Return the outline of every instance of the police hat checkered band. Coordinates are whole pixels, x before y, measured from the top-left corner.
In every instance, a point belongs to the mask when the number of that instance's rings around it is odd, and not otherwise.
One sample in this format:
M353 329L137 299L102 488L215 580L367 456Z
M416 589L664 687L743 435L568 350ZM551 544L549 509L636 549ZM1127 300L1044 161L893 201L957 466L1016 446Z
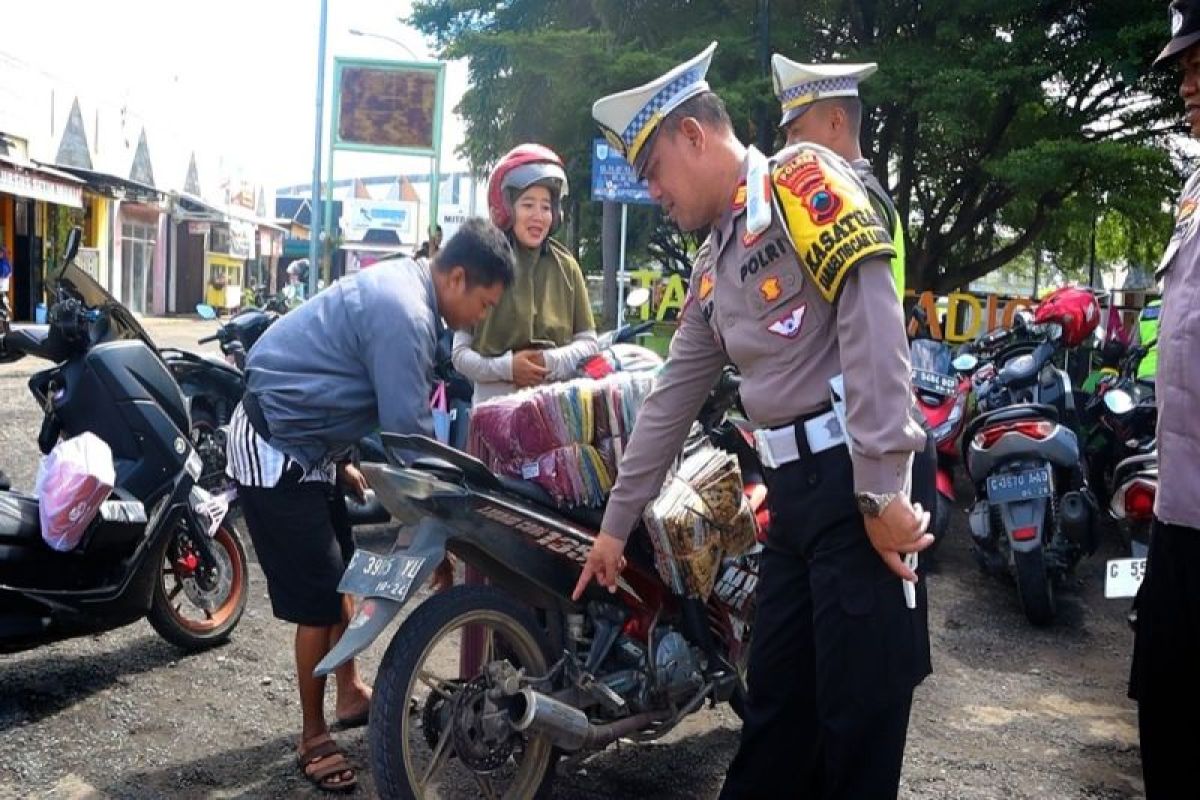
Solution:
M836 93L839 97L851 94L857 94L858 78L840 77L820 80L798 84L785 90L779 98L784 108L806 102L811 102Z
M635 142L646 126L662 117L691 97L703 91L707 91L709 86L703 78L707 70L707 64L704 68L695 67L682 73L659 91L651 99L634 117L621 135L628 151L633 150Z
M637 87L600 98L592 106L593 117L612 146L631 164L636 166L644 160L651 141L662 119L687 100L709 89L705 79L717 42L712 42L705 50L655 79Z

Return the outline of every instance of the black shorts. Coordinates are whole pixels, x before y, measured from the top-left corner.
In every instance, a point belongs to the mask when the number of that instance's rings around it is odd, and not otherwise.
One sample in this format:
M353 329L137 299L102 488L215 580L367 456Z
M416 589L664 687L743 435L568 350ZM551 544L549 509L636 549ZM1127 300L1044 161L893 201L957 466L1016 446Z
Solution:
M266 576L273 613L280 620L308 626L330 626L342 622L342 599L336 588L355 547L343 495L332 485L321 482L299 482L298 467L293 466L274 488L264 488L239 485L238 489L244 515L259 563Z

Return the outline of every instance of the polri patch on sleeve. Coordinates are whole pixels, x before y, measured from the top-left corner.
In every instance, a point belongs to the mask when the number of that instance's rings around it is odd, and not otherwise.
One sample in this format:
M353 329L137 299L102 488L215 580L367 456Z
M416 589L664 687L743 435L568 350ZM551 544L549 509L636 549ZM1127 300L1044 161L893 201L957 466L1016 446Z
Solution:
M872 257L889 259L895 254L890 235L871 205L869 196L858 179L812 150L802 150L773 168L772 177L775 199L787 233L806 274L810 277L825 300L831 303L836 301L846 277L855 266Z

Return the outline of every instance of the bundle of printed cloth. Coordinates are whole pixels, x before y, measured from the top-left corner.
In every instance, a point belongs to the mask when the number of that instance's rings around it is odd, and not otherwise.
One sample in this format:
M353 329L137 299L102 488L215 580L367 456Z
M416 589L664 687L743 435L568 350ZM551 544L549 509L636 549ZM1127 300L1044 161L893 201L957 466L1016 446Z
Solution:
M660 575L678 594L706 599L712 591L723 559L736 557L750 550L756 543L756 521L745 495L736 456L705 443L685 456L675 471L667 480L660 495L646 508L643 517L654 547L656 567Z
M653 377L650 373L620 372L598 380L580 379L538 387L480 403L472 412L467 450L498 474L532 481L547 491L558 504L566 506L602 506L615 480L618 465L637 413L653 385Z

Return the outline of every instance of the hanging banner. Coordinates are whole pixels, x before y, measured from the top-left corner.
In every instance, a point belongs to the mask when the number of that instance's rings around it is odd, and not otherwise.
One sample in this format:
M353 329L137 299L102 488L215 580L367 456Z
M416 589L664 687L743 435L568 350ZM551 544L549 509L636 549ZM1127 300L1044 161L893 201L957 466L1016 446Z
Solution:
M19 170L5 166L0 166L0 192L43 201L59 205L82 208L82 186L52 179L42 174L29 170Z

